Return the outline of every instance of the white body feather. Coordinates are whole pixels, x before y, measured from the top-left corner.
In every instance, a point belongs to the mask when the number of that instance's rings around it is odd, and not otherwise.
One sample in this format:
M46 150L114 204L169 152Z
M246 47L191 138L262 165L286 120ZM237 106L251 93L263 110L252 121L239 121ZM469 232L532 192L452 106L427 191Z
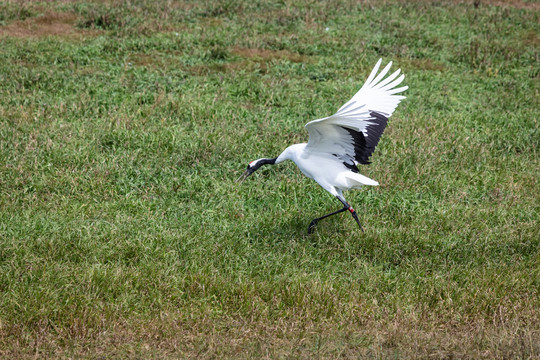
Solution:
M277 158L276 163L278 163L288 159L294 162L304 175L316 181L323 188L335 196L342 195L342 190L347 190L361 187L363 185L378 186L378 182L358 173L355 173L346 168L341 162L336 161L336 157L328 153L306 150L307 144L303 143L290 146Z

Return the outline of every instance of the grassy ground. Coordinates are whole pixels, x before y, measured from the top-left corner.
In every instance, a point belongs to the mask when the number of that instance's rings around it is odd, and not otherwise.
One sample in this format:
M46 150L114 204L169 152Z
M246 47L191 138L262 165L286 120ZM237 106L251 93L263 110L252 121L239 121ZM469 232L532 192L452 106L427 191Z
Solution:
M535 1L456 2L250 1L177 2L136 0L123 2L1 2L0 6L0 357L161 358L165 357L306 358L536 358L540 356L539 89L540 8ZM378 58L393 62L405 72L408 98L398 107L372 159L374 163L360 170L382 185L345 194L358 211L367 233L361 234L348 214L323 220L312 237L305 234L310 220L341 205L289 163L263 170L238 187L234 182L251 159L276 156L289 144L306 141L305 122L331 114L355 93Z

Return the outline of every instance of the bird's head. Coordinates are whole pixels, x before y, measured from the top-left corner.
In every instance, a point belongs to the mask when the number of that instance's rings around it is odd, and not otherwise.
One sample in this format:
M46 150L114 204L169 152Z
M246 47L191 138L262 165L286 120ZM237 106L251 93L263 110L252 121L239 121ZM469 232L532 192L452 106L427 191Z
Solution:
M262 158L250 162L247 166L247 168L240 178L237 179L237 182L241 183L249 176L257 170L262 166L268 164L272 164L272 165L276 162L276 158L272 159Z

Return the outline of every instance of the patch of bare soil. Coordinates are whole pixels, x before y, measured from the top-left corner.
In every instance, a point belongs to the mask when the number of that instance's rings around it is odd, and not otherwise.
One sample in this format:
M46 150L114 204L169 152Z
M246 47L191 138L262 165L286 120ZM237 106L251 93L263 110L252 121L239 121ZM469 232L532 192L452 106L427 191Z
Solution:
M242 59L222 64L200 65L188 67L187 71L194 75L199 76L211 73L228 72L242 70L242 69L250 71L257 70L263 73L267 72L270 62L275 59L286 59L292 62L309 62L310 60L308 56L303 55L285 50L273 50L257 48L252 48L234 47L226 52L242 58Z
M522 9L536 10L540 10L540 2L527 1L523 0L506 0L502 1L498 0L475 0L473 1L467 1L469 2L478 4L480 6L484 4L505 7L512 7Z
M511 7L521 9L536 10L540 10L540 2L536 1L518 0L451 0L449 1L455 4L469 4L472 6L479 8L483 6L488 5L503 7ZM433 0L414 0L420 2L433 3ZM398 0L403 2L407 2L411 0Z
M256 48L246 48L236 47L232 49L232 53L245 58L265 60L280 59L287 59L293 62L303 62L307 61L307 57L303 55L295 53L285 50L272 50Z
M445 70L445 66L441 63L438 62L431 59L425 58L427 59L401 59L400 62L403 63L407 63L412 67L416 69L426 70L437 71L443 71Z
M13 22L5 26L0 27L0 36L7 36L23 38L54 36L68 36L90 32L86 30L77 29L75 25L77 18L74 14L49 12L40 16Z

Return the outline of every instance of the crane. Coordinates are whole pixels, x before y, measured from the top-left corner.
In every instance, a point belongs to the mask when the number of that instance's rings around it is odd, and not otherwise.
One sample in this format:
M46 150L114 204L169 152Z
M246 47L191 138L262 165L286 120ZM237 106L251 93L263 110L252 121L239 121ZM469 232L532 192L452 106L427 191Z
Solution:
M364 231L356 212L343 195L343 191L358 188L365 185L378 186L378 182L360 174L357 164L370 164L369 159L376 147L390 117L399 103L406 96L396 95L408 89L408 86L397 87L404 80L404 75L399 76L400 68L385 78L392 65L390 61L379 74L378 72L382 61L380 58L359 91L333 115L308 122L305 126L309 134L308 142L289 146L276 158L261 158L250 162L245 172L237 181L241 183L250 175L265 165L275 165L287 160L293 161L304 175L314 180L324 189L334 196L343 204L343 208L312 220L308 227L308 234L312 233L319 221L328 217L349 210L362 232Z

